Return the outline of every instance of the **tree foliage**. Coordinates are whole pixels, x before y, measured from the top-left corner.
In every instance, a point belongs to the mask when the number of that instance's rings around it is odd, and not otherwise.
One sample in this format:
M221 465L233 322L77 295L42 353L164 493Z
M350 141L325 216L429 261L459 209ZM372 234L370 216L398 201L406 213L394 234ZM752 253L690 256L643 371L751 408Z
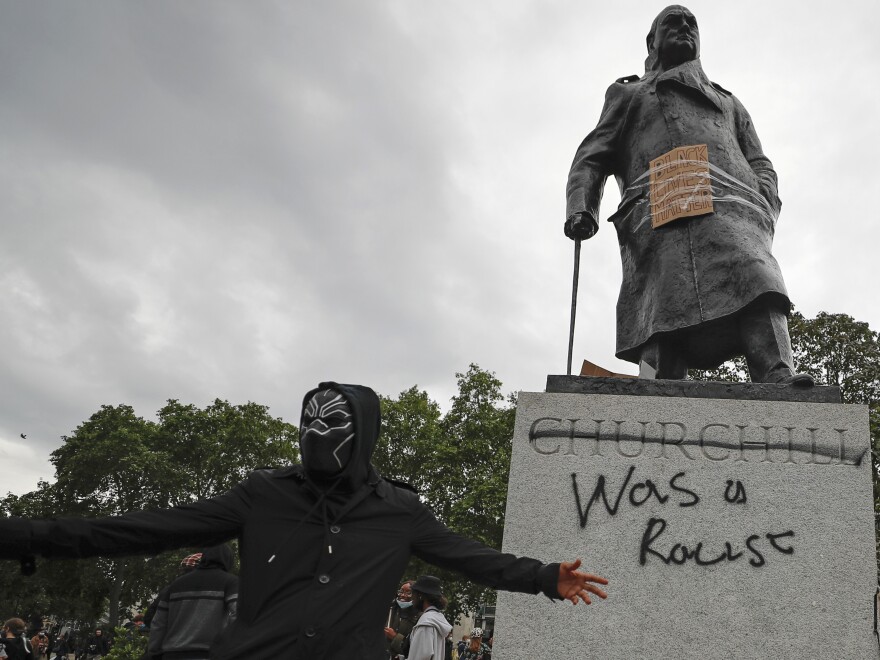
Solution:
M513 396L504 397L501 391L502 383L491 373L471 364L467 372L457 374L458 393L453 397L449 411L443 415L438 404L430 399L427 393L414 387L401 393L397 399L382 397L383 427L373 461L382 474L407 482L417 488L423 500L445 524L455 531L501 549L515 406ZM408 569L408 578L427 573L436 575L443 580L445 593L451 602L446 614L453 619L465 612L474 611L480 603L494 599L494 592L468 581L456 573L439 569L413 558Z
M112 406L105 405L77 428L71 436L62 437L63 445L53 452L50 459L56 470L56 488L64 513L82 512L92 515L113 515L150 506L162 506L167 500L168 489L166 477L172 468L168 456L156 442L156 425L137 416L132 408L126 405Z
M104 406L63 439L63 445L50 455L57 475L55 484L41 483L36 491L17 498L13 494L2 500L2 513L33 518L116 515L134 510L171 506L222 493L255 468L284 465L296 459L297 428L269 415L267 407L252 403L235 406L219 399L203 409L171 400L158 412L158 423L142 419L128 405ZM146 606L159 589L174 578L180 559L195 549L184 549L148 557L93 558L78 560L39 560L37 574L23 579L15 562L0 562L0 592L11 595L2 604L8 614L51 613L59 617L95 621L108 609L110 626L118 625L122 612Z
M275 467L288 464L299 456L294 444L298 436L297 427L269 415L267 407L252 402L234 406L220 399L203 409L190 404L185 405L176 400L170 400L158 413L159 420L157 437L161 446L175 467L169 475L172 486L167 504L174 505L217 495L227 491L245 478L249 472L259 467Z
M116 627L113 636L114 641L109 653L105 656L103 660L142 660L145 656L148 645L148 635L136 630L129 630L123 627Z

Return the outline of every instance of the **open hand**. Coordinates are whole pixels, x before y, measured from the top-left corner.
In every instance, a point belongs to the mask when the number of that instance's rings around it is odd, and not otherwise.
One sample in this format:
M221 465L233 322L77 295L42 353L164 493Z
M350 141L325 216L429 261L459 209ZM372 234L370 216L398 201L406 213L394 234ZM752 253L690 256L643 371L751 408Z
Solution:
M561 597L575 604L582 600L585 604L591 604L590 592L603 599L607 598L607 593L594 584L608 585L608 580L602 577L576 570L581 566L581 560L577 559L573 562L562 562L559 569L558 592Z

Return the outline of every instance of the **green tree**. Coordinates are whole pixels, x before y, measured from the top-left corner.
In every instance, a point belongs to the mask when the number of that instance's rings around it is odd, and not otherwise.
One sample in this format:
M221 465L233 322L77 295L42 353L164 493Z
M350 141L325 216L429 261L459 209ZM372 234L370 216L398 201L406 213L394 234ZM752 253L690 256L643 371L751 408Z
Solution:
M114 631L114 641L112 646L108 655L104 656L104 660L141 660L146 652L148 644L148 636L138 631L127 630L125 627L116 627Z
M67 515L80 516L116 515L133 510L171 506L220 493L232 487L254 468L284 465L296 458L295 443L297 428L269 415L267 407L252 403L235 406L219 399L204 409L170 400L159 412L158 424L138 417L130 406L104 406L76 429L50 457L56 469L56 484L47 484L20 498L11 496L3 500L3 513L38 518ZM40 560L37 575L27 581L20 578L17 563L3 562L0 584L4 593L16 593L15 612L40 612L95 621L107 606L111 628L119 623L121 612L146 605L155 593L174 578L180 558L193 550L184 549L149 557L95 558L79 560Z
M690 379L702 381L741 382L749 382L750 377L744 356L738 356L733 359L720 365L714 369L708 370L689 370Z
M425 459L432 456L444 439L441 425L442 414L439 405L431 399L427 393L414 386L400 394L397 399L381 396L382 431L373 454L373 462L382 476L408 483L422 493L427 493L435 481L434 475L425 469Z
M56 488L61 500L61 510L68 515L75 514L93 516L119 515L128 511L163 506L168 502L172 483L173 465L168 454L157 441L157 425L140 417L127 405L109 406L105 405L75 430L50 457L56 469ZM128 606L149 599L155 581L164 577L163 572L149 574L149 568L162 568L166 562L146 562L140 557L101 558L79 561L79 569L96 566L102 579L95 580L90 588L107 595L110 627L115 627L119 622L121 611Z
M159 423L157 432L160 443L174 467L170 476L173 483L169 503L179 504L220 494L228 490L243 480L249 472L259 467L276 467L288 464L298 459L296 444L298 428L270 415L267 407L252 402L234 406L219 398L203 409L171 399L158 413Z
M502 537L515 409L515 399L511 396L505 398L501 391L502 383L491 373L471 364L466 373L457 373L458 390L447 413L441 416L440 408L426 393L414 387L401 393L397 399L382 398L383 430L373 458L382 475L406 481L417 488L423 500L443 523L455 531L500 549ZM483 602L494 600L494 591L472 583L456 573L439 569L414 558L407 569L409 578L425 573L437 575L443 580L445 593L451 602L446 614L453 620L464 612L472 612Z

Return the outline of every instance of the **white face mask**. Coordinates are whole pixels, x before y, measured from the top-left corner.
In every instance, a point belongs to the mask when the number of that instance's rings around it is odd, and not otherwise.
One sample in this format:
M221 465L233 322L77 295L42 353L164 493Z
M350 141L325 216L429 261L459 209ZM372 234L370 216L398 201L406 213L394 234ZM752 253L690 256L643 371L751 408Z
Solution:
M412 606L412 601L403 601L398 599L396 601L398 605L401 609L406 609Z

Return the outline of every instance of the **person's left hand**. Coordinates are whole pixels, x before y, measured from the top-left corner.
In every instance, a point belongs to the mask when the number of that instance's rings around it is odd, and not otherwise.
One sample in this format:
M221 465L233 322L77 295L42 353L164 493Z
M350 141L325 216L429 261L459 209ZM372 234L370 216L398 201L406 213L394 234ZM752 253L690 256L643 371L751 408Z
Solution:
M573 562L562 562L559 569L558 592L561 597L575 604L581 601L588 605L592 603L589 592L603 599L607 598L607 593L593 583L604 585L608 585L608 580L602 577L576 570L581 566L581 560L577 559Z

